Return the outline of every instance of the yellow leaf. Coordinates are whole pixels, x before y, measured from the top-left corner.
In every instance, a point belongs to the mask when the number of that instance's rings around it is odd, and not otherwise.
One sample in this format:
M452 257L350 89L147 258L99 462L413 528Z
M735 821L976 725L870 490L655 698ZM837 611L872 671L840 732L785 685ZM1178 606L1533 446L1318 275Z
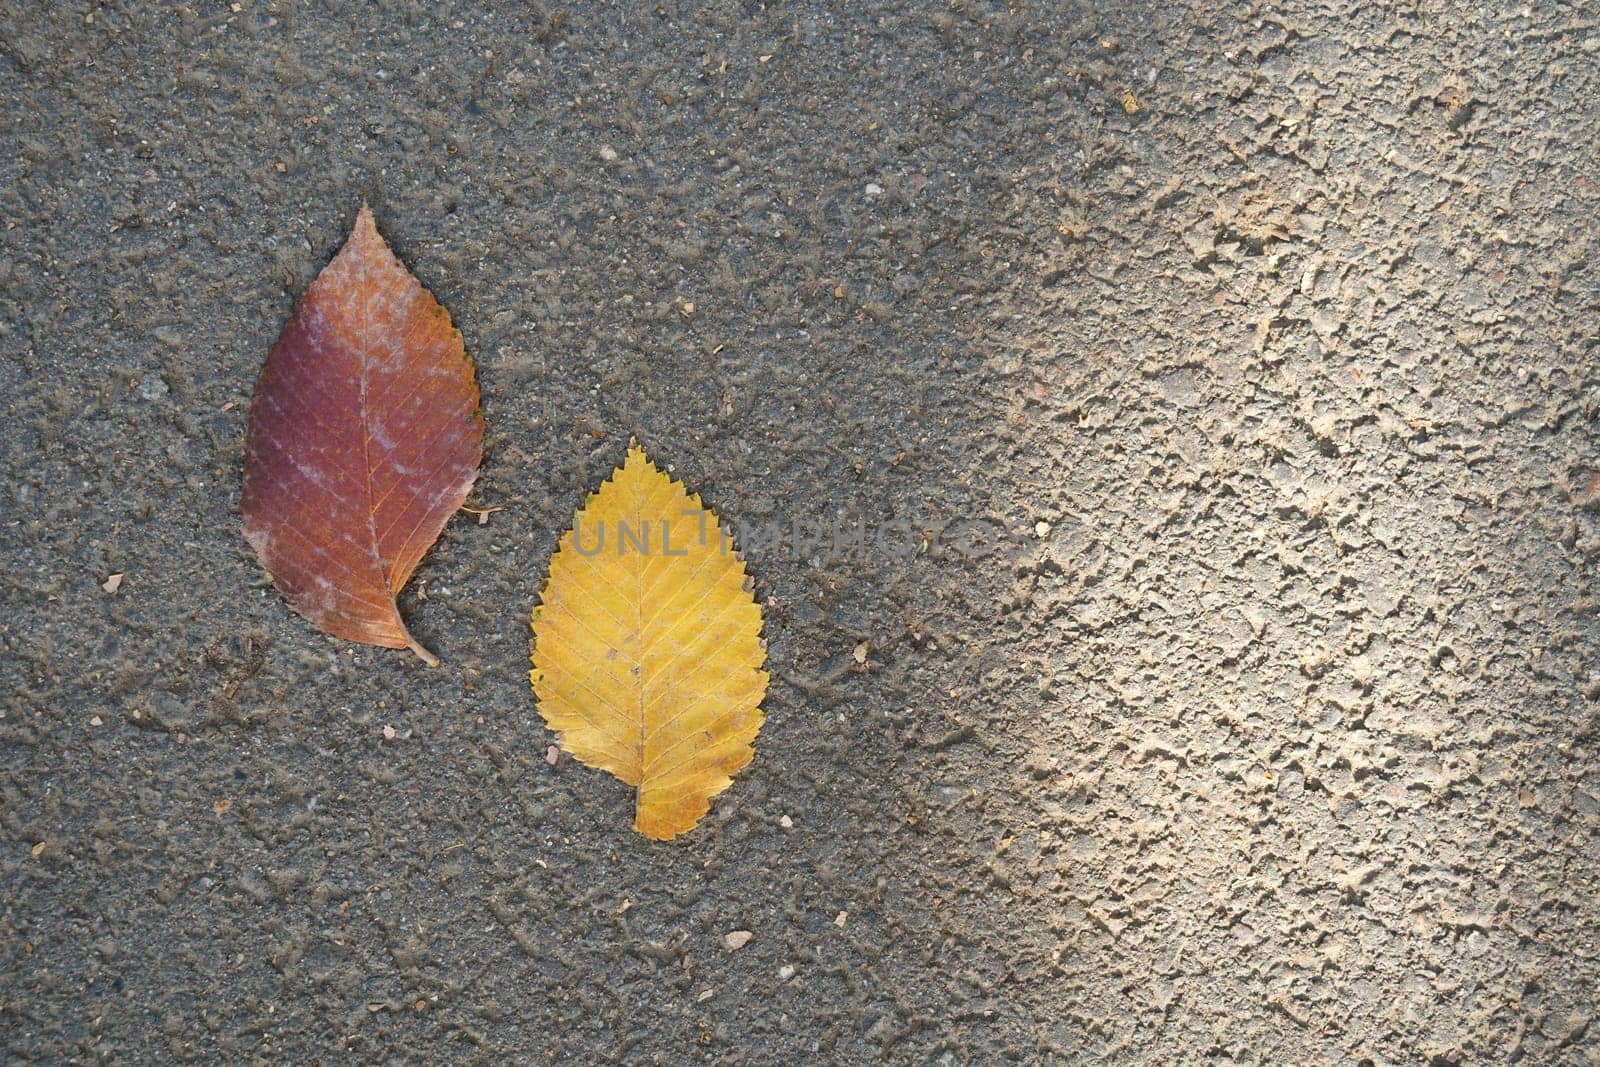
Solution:
M761 613L741 559L715 514L658 468L633 443L623 466L590 498L552 556L549 577L532 618L534 648L530 678L544 721L561 735L561 748L580 762L607 771L636 789L635 828L646 837L664 841L693 828L708 809L710 798L732 785L731 776L752 760L752 744L763 719L760 704L767 687Z

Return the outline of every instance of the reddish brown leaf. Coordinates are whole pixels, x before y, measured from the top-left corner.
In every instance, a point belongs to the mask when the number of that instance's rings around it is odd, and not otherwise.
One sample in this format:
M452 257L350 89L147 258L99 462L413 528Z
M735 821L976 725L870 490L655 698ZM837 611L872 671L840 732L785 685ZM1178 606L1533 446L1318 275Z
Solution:
M322 630L346 639L394 648L408 647L432 665L438 660L411 637L398 613L395 597L452 514L463 504L481 461L483 425L473 368L448 314L389 250L364 203L347 243L310 286L269 355L257 384L247 435L242 509L245 535L291 607Z

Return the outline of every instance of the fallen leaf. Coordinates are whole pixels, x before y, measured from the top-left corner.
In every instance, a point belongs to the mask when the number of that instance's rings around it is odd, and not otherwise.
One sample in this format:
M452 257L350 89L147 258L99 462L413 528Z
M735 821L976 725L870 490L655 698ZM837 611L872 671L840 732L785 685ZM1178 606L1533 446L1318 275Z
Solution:
M115 573L108 576L108 578L103 582L101 587L106 594L114 595L118 592L125 576L124 573Z
M858 643L854 648L852 653L854 661L858 664L865 664L867 660L867 656L869 648L869 641L863 640Z
M36 858L42 855L48 845L46 841L41 840L31 847L31 855Z
M731 951L736 951L743 948L753 937L753 932L748 930L734 930L725 934L722 940L726 948Z
M342 638L392 648L410 648L432 666L439 661L411 637L400 617L394 598L471 489L481 459L483 426L473 368L448 314L397 259L377 232L370 209L363 203L347 243L310 286L270 353L259 379L249 418L242 503L245 535L291 607L320 629Z
M658 468L633 443L622 466L590 498L552 557L549 577L531 621L534 634L531 681L544 720L560 737L562 750L583 763L607 771L636 789L635 829L647 837L663 841L691 829L708 810L710 798L731 786L731 776L750 761L762 718L760 703L767 688L761 614L742 560L715 514Z
M225 814L231 810L232 803L231 799L225 798L214 801L213 808L215 814L220 815Z

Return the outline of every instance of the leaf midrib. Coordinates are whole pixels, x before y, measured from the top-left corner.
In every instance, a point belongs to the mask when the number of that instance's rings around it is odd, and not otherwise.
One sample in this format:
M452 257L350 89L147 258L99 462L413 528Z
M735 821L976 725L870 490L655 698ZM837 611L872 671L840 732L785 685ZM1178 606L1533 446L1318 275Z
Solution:
M366 499L365 515L369 536L369 550L372 563L385 594L391 597L391 606L396 592L391 588L387 571L383 563L375 521L373 470L370 448L371 439L367 396L371 338L370 288L368 284L368 266L364 258L357 261L356 281L359 288L357 344L359 370L358 385L358 400L360 432L362 440L363 468Z
M636 806L641 799L645 783L645 750L647 738L644 653L646 646L645 636L643 573L643 561L647 556L647 552L636 553L634 566L635 588L635 643L634 652L637 674L635 681L637 696L636 718L638 729L637 757L639 786ZM634 517L637 522L643 522L641 497L643 488L643 480L635 477L633 492ZM617 548L621 551L620 530L617 535ZM644 545L648 546L648 533L646 531Z

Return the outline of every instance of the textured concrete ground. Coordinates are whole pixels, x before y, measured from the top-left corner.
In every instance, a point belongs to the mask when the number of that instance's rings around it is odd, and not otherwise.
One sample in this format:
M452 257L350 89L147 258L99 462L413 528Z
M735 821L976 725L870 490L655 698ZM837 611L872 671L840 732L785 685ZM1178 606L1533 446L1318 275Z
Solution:
M1600 619L1600 369L1600 14L1591 5L1129 4L268 4L1 3L0 458L0 1045L8 1062L1600 1063ZM451 311L479 365L489 449L471 504L421 567L402 610L445 666L324 638L285 610L239 535L243 417L265 350L368 196L396 250ZM624 786L564 759L553 767L526 681L527 621L553 542L635 433L750 538L775 674L756 760L693 836L666 847L633 834Z

